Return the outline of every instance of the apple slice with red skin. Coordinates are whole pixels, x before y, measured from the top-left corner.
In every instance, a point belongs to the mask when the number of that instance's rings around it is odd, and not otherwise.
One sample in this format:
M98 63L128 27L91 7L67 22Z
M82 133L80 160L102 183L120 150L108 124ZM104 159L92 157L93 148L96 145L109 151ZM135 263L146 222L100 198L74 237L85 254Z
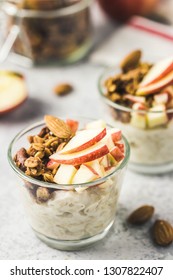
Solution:
M52 160L49 160L46 166L47 168L53 170L53 169L58 167L60 164L55 161L51 159Z
M125 97L124 98L129 100L134 103L138 103L145 104L146 102L146 101L145 97L141 96L136 96L128 94L127 94L123 96Z
M84 150L94 145L98 142L105 137L106 133L106 128L101 128L101 129L83 130L78 132L67 144L59 153L60 154L69 154L79 152Z
M85 163L99 158L109 153L109 150L106 144L98 143L92 146L87 149L83 150L79 152L68 154L64 154L56 153L50 156L50 159L52 159L57 162L62 164L66 164L77 165Z
M99 178L99 176L93 169L86 165L84 165L82 164L74 176L72 182L72 184L80 184L90 182L95 180Z
M142 88L150 85L157 82L166 76L171 72L173 71L173 57L170 57L160 61L153 66L149 71L142 81L139 86L140 87Z
M108 129L107 132L106 136L101 140L101 142L107 145L109 150L112 150L110 149L114 148L116 142L121 140L122 136L122 133L120 129L112 128L113 129Z
M116 146L110 151L110 153L118 163L119 162L124 158L124 155L120 149Z
M143 87L139 87L136 93L138 95L143 95L145 96L150 94L155 93L160 91L167 86L173 84L173 71L172 71L167 75L163 77L163 78L156 82L150 85Z
M14 110L25 102L28 96L25 82L24 78L21 74L13 72L7 71L0 71L0 115L7 113Z
M78 131L79 122L75 120L69 119L67 119L66 122L67 124L70 128L73 133L76 133L77 129Z
M123 154L125 151L124 144L122 143L117 142L116 141L115 146L117 146Z

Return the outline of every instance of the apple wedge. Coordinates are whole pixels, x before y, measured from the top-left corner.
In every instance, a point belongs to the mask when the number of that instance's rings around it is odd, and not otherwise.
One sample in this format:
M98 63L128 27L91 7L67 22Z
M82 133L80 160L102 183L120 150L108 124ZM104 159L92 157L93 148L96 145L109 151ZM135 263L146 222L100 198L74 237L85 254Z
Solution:
M60 154L69 154L82 151L94 145L98 142L103 138L105 137L106 133L106 128L87 130L85 130L79 131L67 144L59 153Z
M89 168L91 168L92 172L99 176L99 177L103 177L105 175L104 173L104 169L102 165L100 164L98 159L84 164L85 165Z
M127 95L124 95L124 98L128 100L129 100L134 103L138 103L145 104L146 102L146 98L142 96L134 96L129 94L125 94Z
M144 78L139 87L141 87L142 88L157 82L162 79L162 78L166 76L171 72L173 71L173 57L169 57L157 63L152 67L148 73Z
M116 145L110 152L110 153L118 163L119 162L124 158L124 155L121 151Z
M101 142L107 145L109 150L112 150L114 147L116 142L120 141L122 137L122 133L120 129L112 128L113 129L108 129L107 132L106 136L101 140Z
M147 115L147 120L148 126L149 128L153 128L158 126L166 124L168 121L168 117L166 111L166 109L164 105L158 105L153 107L150 109L150 113L149 111Z
M57 162L61 164L79 165L99 158L109 153L109 149L108 149L107 145L101 143L97 143L89 148L76 153L64 154L56 153L49 157L52 159Z
M54 182L58 184L71 184L74 176L77 171L77 169L72 165L65 165L61 164L56 173L54 177Z
M158 92L169 85L173 84L173 71L171 71L171 72L154 83L147 85L142 87L142 86L139 87L136 93L136 95L143 95L145 96L153 93Z
M95 180L99 178L99 175L97 173L93 172L93 170L86 165L83 165L83 163L77 171L74 177L73 176L72 184L80 184L90 182Z
M169 96L168 92L162 92L164 93L155 94L154 96L154 100L156 104L167 104L169 101Z
M49 169L53 170L53 169L58 167L59 166L59 162L58 164L57 162L53 160L49 160L46 167Z
M102 128L106 128L106 122L104 120L100 119L95 121L90 122L86 125L86 129L91 129Z
M4 71L0 71L0 115L11 111L15 109L19 106L26 100L28 95L27 92L25 81L22 75L14 72Z
M145 129L147 125L146 111L147 107L140 103L135 103L132 107L133 111L134 110L131 114L131 118L130 122L132 126L143 129ZM137 111L142 111L140 112L139 112ZM145 112L141 112L143 111Z
M78 131L79 122L75 120L69 119L67 119L66 122L67 124L70 128L73 133L76 133L77 129Z

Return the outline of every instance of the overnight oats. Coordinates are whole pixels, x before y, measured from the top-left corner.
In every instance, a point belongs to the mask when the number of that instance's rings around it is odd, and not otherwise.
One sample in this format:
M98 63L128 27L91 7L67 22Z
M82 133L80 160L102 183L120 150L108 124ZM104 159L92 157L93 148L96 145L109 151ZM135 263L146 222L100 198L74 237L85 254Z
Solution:
M37 236L48 245L58 249L69 250L80 249L102 239L108 232L114 221L119 194L130 152L128 143L122 134L120 129L110 127L102 120L92 120L81 119L80 122L70 119L62 120L53 116L45 116L44 122L34 124L21 132L15 137L10 146L8 155L11 166L22 180L24 184L20 188L23 202L28 216L30 224Z
M169 172L173 169L173 83L173 57L169 57L153 64L150 62L143 62L141 58L142 54L140 50L135 50L123 59L119 68L112 68L105 71L99 81L99 90L102 98L107 107L106 114L107 118L112 125L119 127L126 136L129 142L131 149L130 166L133 170L149 174Z

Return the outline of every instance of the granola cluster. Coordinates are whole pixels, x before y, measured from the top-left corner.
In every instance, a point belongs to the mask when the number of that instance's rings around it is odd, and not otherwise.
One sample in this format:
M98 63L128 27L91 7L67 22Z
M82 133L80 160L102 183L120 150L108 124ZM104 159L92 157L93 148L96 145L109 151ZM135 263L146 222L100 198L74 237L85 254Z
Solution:
M28 149L22 148L17 152L14 158L14 160L17 166L27 175L35 178L42 181L49 182L53 182L53 178L56 173L58 168L58 164L54 165L48 165L49 157L50 156L54 153L63 148L70 138L70 137L66 138L62 138L57 136L50 131L48 127L44 127L39 133L38 135L30 136L28 138L30 145Z
M108 78L105 82L106 91L106 95L110 100L119 104L122 105L128 106L129 107L132 103L126 98L126 94L135 95L136 92L140 83L151 68L152 64L141 62L141 52L139 51L133 51L135 52L129 54L121 63L120 65L121 71L121 73Z

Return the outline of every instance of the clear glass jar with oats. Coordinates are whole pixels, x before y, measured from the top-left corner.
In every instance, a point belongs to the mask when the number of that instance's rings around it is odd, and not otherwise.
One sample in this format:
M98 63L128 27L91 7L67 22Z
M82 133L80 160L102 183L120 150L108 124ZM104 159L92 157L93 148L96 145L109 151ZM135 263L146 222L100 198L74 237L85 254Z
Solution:
M34 124L21 132L15 137L10 146L8 154L10 164L23 183L20 187L23 203L31 226L37 237L47 244L57 249L68 250L74 250L83 248L92 244L104 238L114 222L120 191L129 157L130 152L128 142L122 135L120 130L111 127L101 120L95 120L93 121L81 118L77 120L66 120L66 122L52 116L46 116L46 128L44 122Z
M8 0L3 5L3 10L6 16L6 34L10 33L15 26L19 27L17 37L12 48L13 52L17 54L31 59L33 63L40 64L54 63L65 64L74 62L84 57L90 48L91 44L91 22L89 8L92 0Z
M131 147L130 167L134 170L143 173L153 174L169 172L173 170L173 83L173 57L168 57L164 58L159 61L152 63L152 60L144 61L141 59L142 51L136 50L125 57L122 61L119 66L107 69L100 78L99 83L99 91L102 99L106 105L105 118L113 125L120 128L126 136Z

